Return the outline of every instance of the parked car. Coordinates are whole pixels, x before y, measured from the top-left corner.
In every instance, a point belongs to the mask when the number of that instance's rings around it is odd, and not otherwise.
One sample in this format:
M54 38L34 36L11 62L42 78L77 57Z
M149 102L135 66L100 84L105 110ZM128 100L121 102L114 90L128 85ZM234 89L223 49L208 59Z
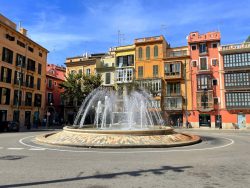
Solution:
M18 122L10 121L4 121L0 123L0 130L1 132L8 131L14 131L18 132L19 131L19 127L20 127Z

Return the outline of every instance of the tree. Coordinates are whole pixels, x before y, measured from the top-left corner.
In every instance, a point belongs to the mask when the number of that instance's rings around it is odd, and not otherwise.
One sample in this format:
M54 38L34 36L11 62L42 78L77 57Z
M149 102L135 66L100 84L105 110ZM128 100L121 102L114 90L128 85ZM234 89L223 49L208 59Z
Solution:
M250 37L249 35L245 42L250 42Z
M92 75L72 74L72 73L67 76L65 81L61 84L60 85L63 89L64 87L64 91L62 94L62 98L63 96L64 100L69 100L72 104L72 106L74 101L77 101L77 103L81 103L88 94L93 90L99 87L102 83L101 76L99 75Z

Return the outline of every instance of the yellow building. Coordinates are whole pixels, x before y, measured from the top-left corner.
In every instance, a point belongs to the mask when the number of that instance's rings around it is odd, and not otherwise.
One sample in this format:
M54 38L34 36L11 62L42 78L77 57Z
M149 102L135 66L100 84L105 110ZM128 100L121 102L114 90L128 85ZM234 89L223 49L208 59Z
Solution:
M45 106L45 91L46 69L47 56L48 50L27 37L27 30L20 28L18 32L15 23L0 14L0 85L0 125L2 121L20 121L21 128L25 125L29 126L32 125L38 125L38 121L44 116Z
M122 46L114 47L113 50L115 53L116 64L115 67L116 67L115 74L115 81L118 85L121 84L131 83L133 81L134 77L135 58L135 45L125 45L127 46Z
M168 48L167 49L166 59L164 63L164 69L165 89L163 90L164 100L163 110L167 115L169 120L176 126L179 118L180 122L186 122L186 117L188 117L188 112L192 109L191 84L191 75L189 71L190 69L189 65L190 59L189 51L187 46L182 46L184 47Z
M150 90L153 95L155 106L160 110L162 105L162 91L164 84L164 59L166 56L166 49L168 45L167 44L165 39L162 35L160 36L150 37L135 39L134 44L135 42L136 58L135 68L136 70L136 80L139 84L140 86Z

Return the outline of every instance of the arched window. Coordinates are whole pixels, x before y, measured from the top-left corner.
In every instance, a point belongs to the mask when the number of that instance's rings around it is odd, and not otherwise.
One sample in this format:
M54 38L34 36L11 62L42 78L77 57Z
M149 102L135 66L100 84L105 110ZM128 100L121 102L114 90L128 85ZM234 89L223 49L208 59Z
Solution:
M154 47L154 57L157 58L158 56L158 46L156 44Z
M146 59L150 59L150 47L148 45L146 48Z
M140 61L142 58L142 54L143 56L142 52L142 48L140 47L139 46L138 53L138 57Z

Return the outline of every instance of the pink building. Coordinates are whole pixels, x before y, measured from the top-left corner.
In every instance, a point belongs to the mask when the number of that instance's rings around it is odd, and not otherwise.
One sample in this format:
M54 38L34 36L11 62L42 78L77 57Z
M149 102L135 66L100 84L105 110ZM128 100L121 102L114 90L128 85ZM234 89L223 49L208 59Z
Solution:
M52 64L47 64L46 71L47 71L46 76L46 111L47 113L45 115L48 121L48 125L53 125L51 124L59 123L63 120L64 114L64 108L63 101L61 95L62 91L64 90L60 87L60 83L64 82L65 78L66 68L61 66L57 66Z
M197 32L191 32L188 37L188 46L190 53L190 70L186 72L191 75L191 83L192 99L188 100L192 102L192 109L189 115L188 119L192 127L220 127L222 118L220 113L221 99L223 97L221 79L222 75L221 71L222 69L219 57L218 49L220 45L220 38L221 40L220 32L209 32L204 34L200 34Z

